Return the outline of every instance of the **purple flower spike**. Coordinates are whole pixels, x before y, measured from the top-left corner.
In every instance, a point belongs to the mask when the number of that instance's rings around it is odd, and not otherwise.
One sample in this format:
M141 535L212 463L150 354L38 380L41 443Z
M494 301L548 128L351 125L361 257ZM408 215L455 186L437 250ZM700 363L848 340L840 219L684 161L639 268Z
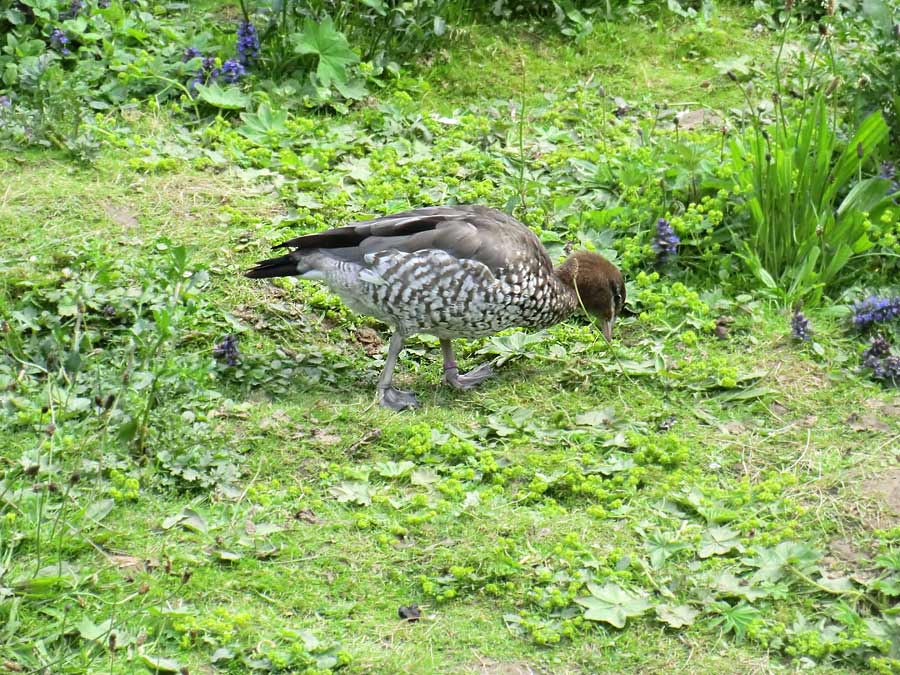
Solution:
M862 330L868 328L877 323L884 323L900 317L900 297L888 298L883 298L875 296L871 296L855 304L854 308L853 322L856 328Z
M238 347L238 339L236 335L228 335L217 345L213 349L213 355L217 358L224 360L228 366L235 366L239 364L240 353Z
M258 58L260 47L259 39L257 30L252 22L246 21L238 26L237 35L237 43L236 48L241 66L249 67Z
M674 231L669 222L663 218L659 218L657 225L657 231L653 246L657 254L657 259L659 263L664 263L668 261L676 255L680 239Z
M863 351L862 356L863 367L871 370L873 379L879 380L900 387L900 357L892 355L890 345L884 337L878 336L872 339L869 346Z
M55 49L64 55L68 55L72 52L65 46L69 43L69 39L65 33L61 29L57 28L50 33L50 41L51 47Z
M793 315L791 323L793 337L798 340L805 341L811 340L812 336L812 329L809 321L801 311L797 310Z
M226 83L236 83L245 73L245 67L235 60L226 60L223 64L218 74L221 75Z

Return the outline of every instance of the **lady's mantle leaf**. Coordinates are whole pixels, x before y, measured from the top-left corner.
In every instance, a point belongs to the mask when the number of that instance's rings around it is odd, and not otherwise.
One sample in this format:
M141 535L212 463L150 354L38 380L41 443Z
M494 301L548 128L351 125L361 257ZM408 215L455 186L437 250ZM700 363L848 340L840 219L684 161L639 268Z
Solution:
M199 83L195 85L199 99L217 108L224 109L244 109L249 104L250 100L238 87L229 86L224 88L215 83L211 83L207 85Z
M177 673L182 667L180 663L174 659L146 654L140 654L140 658L151 671L159 673Z
M671 605L665 604L656 607L657 618L664 623L674 628L679 628L691 625L694 621L699 612L687 605Z
M734 549L740 550L739 533L727 527L711 527L702 535L698 554L700 558L706 558L716 555L723 555Z
M302 33L298 33L293 36L295 51L300 54L314 54L318 56L317 76L324 86L330 86L332 82L344 83L348 81L346 66L359 62L359 58L352 50L344 34L334 29L332 18L325 18L320 24L310 20L305 21Z
M363 506L369 506L372 502L371 495L368 484L359 482L344 482L330 488L330 493L337 501L345 503L354 503Z
M607 583L600 587L593 584L587 584L591 596L576 599L578 603L585 607L584 617L589 620L609 623L618 629L624 627L627 618L641 615L651 607L650 603L645 594L628 591L613 583Z

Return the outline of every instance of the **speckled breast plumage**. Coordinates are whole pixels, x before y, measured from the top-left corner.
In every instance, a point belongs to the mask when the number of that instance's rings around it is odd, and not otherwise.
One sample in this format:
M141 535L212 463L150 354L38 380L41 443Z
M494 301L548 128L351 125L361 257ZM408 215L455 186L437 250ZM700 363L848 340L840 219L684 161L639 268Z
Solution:
M479 337L490 335L509 327L527 327L538 328L554 324L574 309L571 299L557 287L559 281L552 275L543 275L523 262L498 271L496 275L480 262L457 258L437 248L407 253L394 250L381 251L367 255L362 263L335 261L324 274L324 280L355 311L374 316L395 327L405 335L428 333L442 338Z

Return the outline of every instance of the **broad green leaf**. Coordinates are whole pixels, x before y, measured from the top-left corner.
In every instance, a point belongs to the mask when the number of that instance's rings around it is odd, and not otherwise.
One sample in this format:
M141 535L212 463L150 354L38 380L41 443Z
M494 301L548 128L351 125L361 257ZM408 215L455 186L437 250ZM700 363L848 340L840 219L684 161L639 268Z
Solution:
M849 577L839 577L831 578L823 576L816 582L829 592L838 595L855 593L856 591Z
M266 104L261 104L255 113L241 113L240 117L245 124L238 128L238 132L258 145L267 145L277 143L283 135L288 133L286 125L288 114L286 110L274 111Z
M60 585L75 587L79 581L75 569L70 563L64 562L60 564L56 564L45 566L32 575L23 575L12 581L10 585L16 592L37 596L41 596L55 592L56 587Z
M849 210L855 209L867 213L875 211L880 205L890 203L889 192L891 181L878 177L861 180L853 186L841 203L837 210L837 216L839 217Z
M862 5L863 14L880 30L885 34L889 34L893 28L894 23L891 9L884 0L863 0Z
M387 8L382 0L360 0L362 4L363 4L375 10L380 16L385 16L387 12Z
M715 396L716 401L727 402L751 400L763 398L773 393L773 389L760 385L761 386L750 387L741 389L729 390Z
M272 523L263 523L254 524L254 531L252 534L257 537L265 537L285 530L282 526Z
M651 566L655 569L660 569L668 558L678 552L688 548L687 543L677 540L674 534L661 532L657 532L650 535L645 543L645 547L649 555Z
M325 18L320 24L308 19L304 24L303 31L292 36L296 53L306 55L317 55L319 60L316 73L322 85L329 86L334 82L348 82L347 67L359 61L359 57L352 51L344 34L334 29L332 18Z
M343 503L354 503L363 506L368 506L372 502L368 484L357 482L344 482L329 489L329 491L336 500Z
M739 533L727 527L720 527L719 526L709 528L703 533L698 550L698 554L700 558L707 558L716 555L723 555L733 550L741 547L739 540Z
M85 511L85 518L97 523L101 521L111 512L115 505L115 501L112 499L103 499L91 503Z
M220 647L214 651L210 659L212 663L216 663L222 661L227 661L231 659L235 656L234 652L230 649L225 647Z
M880 111L869 115L862 123L857 132L850 140L838 159L832 172L830 184L823 199L824 203L833 203L834 195L844 188L851 177L856 174L859 166L887 137L889 133L889 129ZM860 147L862 151L862 157L858 156Z
M639 616L648 610L651 606L645 594L628 591L609 581L601 587L588 583L589 596L575 599L577 603L585 607L584 617L589 620L608 623L617 628L624 627L626 620L631 617Z
M764 284L767 287L771 289L777 288L778 285L770 273L763 267L760 267L754 270L758 277Z
M613 421L613 412L612 408L606 408L586 412L576 415L575 420L576 424L583 426L597 427L610 425Z
M222 549L218 549L213 552L217 559L224 562L234 562L240 560L243 556L239 553L238 553Z
M711 579L711 585L712 589L722 596L735 597L740 597L750 601L767 596L767 592L751 584L750 580L744 579L740 579L730 572L724 571Z
M196 511L186 507L177 514L166 517L162 522L161 526L163 530L168 530L176 525L180 525L186 529L197 532L204 533L208 532L208 526L205 520Z
M363 80L358 78L346 81L347 82L336 80L334 86L344 98L357 101L363 100L369 92Z
M886 578L874 580L869 586L870 588L890 597L896 597L900 596L900 577L893 575Z
M180 671L182 666L179 662L174 659L146 654L138 655L145 665L153 671L160 673L176 673Z
M381 462L375 464L374 468L377 474L383 477L390 478L399 478L410 474L415 467L415 463L405 460L399 463L393 461Z
M790 566L807 575L813 571L821 554L809 546L798 542L787 541L779 543L775 548L759 547L753 557L746 560L747 564L758 569L753 573L753 581L773 583L778 581L788 573Z
M195 85L199 99L217 108L237 110L246 108L250 102L250 98L241 91L238 87L231 86L222 87L214 82L207 85L199 84Z
M631 470L636 465L632 456L615 453L606 457L602 463L586 468L584 472L587 476L587 474L599 473L603 475L608 476L619 472ZM616 438L609 440L602 445L605 447L628 447L623 435L620 444Z
M519 357L529 357L534 356L529 348L533 345L542 343L548 339L549 335L546 331L540 331L536 333L517 332L506 335L494 336L489 339L488 344L476 353L481 354L493 354L499 356L494 361L499 366L511 359Z
M742 601L733 607L727 603L723 602L716 603L715 607L719 614L718 618L714 619L711 623L714 626L721 626L724 633L734 633L736 637L741 638L745 635L748 628L760 615L760 611L754 607Z
M699 612L687 605L673 605L666 604L655 607L657 618L662 622L674 628L679 628L691 625L699 614Z
M748 55L744 55L715 62L713 66L720 74L724 75L730 72L739 79L744 79L750 76L752 72L751 65L751 57Z
M112 624L112 620L108 619L96 625L89 617L84 616L76 627L81 637L86 640L95 641L105 637L109 634Z
M412 485L425 486L435 483L439 480L439 476L433 469L425 467L417 469L411 472L410 481Z

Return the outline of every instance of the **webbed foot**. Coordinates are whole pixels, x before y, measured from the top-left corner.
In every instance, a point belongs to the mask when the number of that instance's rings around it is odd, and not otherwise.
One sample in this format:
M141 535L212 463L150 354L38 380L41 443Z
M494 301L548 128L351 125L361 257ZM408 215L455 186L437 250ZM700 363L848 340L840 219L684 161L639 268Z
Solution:
M397 411L412 409L419 407L418 401L414 393L406 391L399 390L392 387L379 388L379 404L385 407Z
M472 370L465 374L459 375L457 367L446 368L444 374L444 381L450 386L459 390L468 390L479 384L489 377L493 375L493 368L488 362Z

